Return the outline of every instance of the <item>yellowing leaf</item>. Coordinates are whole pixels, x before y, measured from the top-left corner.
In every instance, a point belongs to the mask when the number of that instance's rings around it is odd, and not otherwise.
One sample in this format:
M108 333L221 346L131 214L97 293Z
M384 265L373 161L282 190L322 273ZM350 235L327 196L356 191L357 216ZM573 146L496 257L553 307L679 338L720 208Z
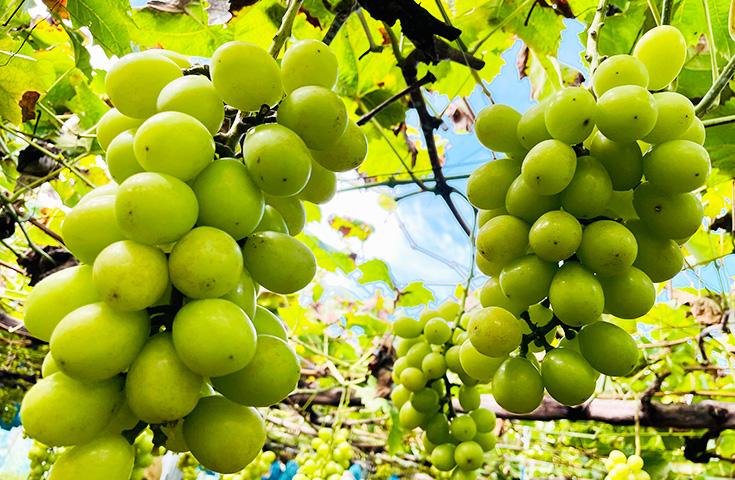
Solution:
M0 43L0 117L16 125L22 123L22 111L19 103L25 92L37 92L43 94L55 78L53 66L48 62L24 56L13 55L11 51L5 50L8 44Z

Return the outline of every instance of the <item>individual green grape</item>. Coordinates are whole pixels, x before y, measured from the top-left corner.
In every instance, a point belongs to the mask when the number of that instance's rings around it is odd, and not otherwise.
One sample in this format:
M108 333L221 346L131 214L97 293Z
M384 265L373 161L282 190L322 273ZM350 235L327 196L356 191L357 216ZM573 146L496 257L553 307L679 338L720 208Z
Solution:
M537 219L531 227L529 234L529 243L532 250L539 258L551 262L556 262L567 259L575 253L582 239L582 227L574 216L564 211L555 210L546 213Z
M501 307L507 310L517 317L524 311L526 306L513 301L504 294L497 277L489 277L485 284L481 287L480 294L480 302L483 307L489 307L493 306L497 307Z
M289 229L283 216L273 207L269 205L265 205L263 216L253 232L261 232L270 231L289 234Z
M602 321L598 321L584 327L577 336L580 352L593 368L603 374L611 376L626 376L631 372L638 362L640 355L636 342L625 330L614 324Z
M553 398L564 405L571 406L582 404L594 393L597 379L599 375L589 364L581 354L571 349L563 348L556 348L546 353L541 365L541 374L545 388Z
M634 234L638 247L638 253L633 265L647 274L654 283L662 282L670 279L680 272L684 264L684 258L678 245L675 241L658 237L646 228L643 222L637 220L625 223L629 230Z
M647 89L654 90L659 90L664 88L668 85L677 77L683 66L687 55L687 44L681 32L676 28L669 25L660 25L649 30L637 41L632 54L645 65L650 77Z
M481 398L479 390L475 387L474 387L464 385L459 388L458 393L458 399L461 406L465 411L471 411L476 409L480 407ZM473 423L474 425L474 418Z
M20 415L24 430L31 437L47 446L63 446L74 445L86 442L97 436L108 423L123 400L122 378L118 377L100 382L86 383L78 381L58 371L46 378L40 380L27 391L21 404Z
M479 468L483 465L484 452L481 446L477 443L473 441L465 441L457 445L454 453L455 457L455 461L459 469L466 471L471 471Z
M254 460L261 450L265 442L266 436L265 424L263 418L255 408L239 405L221 396L209 396L200 399L196 407L184 421L183 428L185 440L195 458L206 468L222 473L234 473L242 469Z
M687 130L678 136L677 139L682 140L688 140L696 143L700 145L704 145L706 134L705 127L701 119L695 117L690 125Z
M326 88L318 86L304 86L293 91L280 103L277 114L278 123L290 129L300 136L309 148L317 150L323 150L334 146L346 130L348 122L348 118L345 105L337 94Z
M410 400L412 406L418 411L422 413L430 413L437 412L439 408L439 395L433 388L424 388L412 393Z
M82 197L79 201L79 203L82 203L92 199L97 198L101 196L114 196L117 194L119 187L115 182L109 182L109 183L93 189Z
M498 274L504 265L524 254L528 245L529 225L520 219L509 215L504 215L495 218L486 223L480 230L477 237L476 244L479 253L494 266Z
M511 185L507 192L505 203L506 209L509 214L519 218L529 223L535 222L540 216L549 211L558 209L561 205L561 198L557 195L541 195L535 192L524 180L520 175Z
M116 183L121 183L130 176L145 171L138 162L134 150L134 140L135 130L131 129L120 133L109 143L106 154L105 159L110 175Z
M97 480L103 478L107 480L129 480L135 460L134 449L121 435L100 437L83 444L78 445L64 451L59 457L52 468L48 480Z
M198 214L198 204L195 194L188 185L174 177L162 174L145 172L131 176L120 185L115 201L115 211L119 227L126 237L139 242L154 245L168 244L179 239L195 225Z
M303 230L306 222L306 216L303 204L299 199L295 197L285 198L264 194L267 205L272 206L283 218L287 226L288 233L295 236Z
M263 195L248 173L248 169L240 162L234 159L220 159L207 166L196 178L192 187L197 199L199 207L198 224L217 228L224 231L238 241L254 231L263 217L265 205Z
M319 86L330 89L334 86L337 80L338 66L337 58L328 45L318 40L307 39L296 42L287 49L281 61L281 69L284 88L287 94L302 86Z
M296 292L307 286L314 276L316 271L316 260L310 249L300 241L286 234L274 232L259 232L249 237L243 249L243 255L246 268L260 285L275 293L288 294Z
M427 439L436 445L452 442L453 440L450 434L449 426L449 422L446 415L440 412L431 416L426 422L423 428L424 428Z
M44 356L41 368L42 378L48 377L54 373L60 371L50 351Z
M542 260L538 256L531 254L513 260L504 267L499 277L499 282L503 292L512 302L527 306L539 302L548 296L549 287L558 268L556 264Z
M190 68L192 64L188 56L182 54L174 51L163 49L158 48L152 51L169 59L176 63L179 67L183 69Z
M639 145L635 142L626 142L628 143L615 142L607 138L598 131L592 138L590 146L590 154L602 164L609 176L614 190L627 190L636 187L640 182L643 174L642 165L642 154Z
M243 269L240 279L234 288L221 297L222 298L238 305L247 315L253 322L256 314L256 300L259 287L253 280L251 276L247 270Z
M54 331L50 340L51 352L54 356L54 361L64 373L80 381L97 381L111 378L127 369L135 358L147 339L150 329L150 321L145 312L118 312L103 302L86 305L73 311L63 318Z
M418 427L424 423L426 419L426 415L416 410L409 401L402 405L399 411L399 424L402 429L407 430L412 430Z
M478 209L477 218L477 227L480 228L488 221L497 216L504 215L508 215L507 211L504 206L504 196L503 198L503 206L498 208L492 209L490 210Z
M703 216L703 208L701 202L691 193L668 194L658 191L650 182L645 182L635 189L633 201L636 212L652 233L659 237L676 240L690 237L700 228Z
M456 446L452 443L444 443L435 447L430 456L430 463L439 470L445 472L451 471L456 465L454 457Z
M181 69L176 63L165 57L152 51L129 53L113 63L105 78L105 90L115 107L124 115L134 118L146 118L157 113L156 101L161 90L170 82L182 76Z
M600 132L606 137L617 142L631 142L643 138L651 132L655 126L658 116L657 106L653 96L643 87L632 85L625 85L612 88L606 92L598 99L597 106L596 124Z
M521 114L511 107L506 105L498 104L493 104L481 110L477 115L475 123L475 132L478 140L486 147L492 150L502 152L522 152L525 150L521 144L516 134L517 126L521 118Z
M115 196L100 196L78 204L71 210L62 223L61 232L67 248L83 263L92 264L99 253L109 245L125 238L124 234L118 227L115 210Z
M631 55L623 54L611 56L602 61L594 72L592 79L593 90L598 98L612 88L625 85L636 85L644 88L648 88L649 78L649 73L644 64L637 58Z
M368 142L364 133L356 123L349 119L344 132L335 143L326 149L318 150L312 150L312 155L314 159L325 168L334 172L342 172L358 168L366 158L368 151Z
M256 45L241 41L232 41L219 46L212 55L211 62L211 76L212 82L219 96L228 104L240 110L249 111L257 111L264 105L272 106L282 98L283 88L280 69L277 63L267 52Z
M166 111L154 115L148 119L137 129L134 140L134 151L139 164L147 171L171 175L184 181L191 180L213 160L215 148L213 139L206 127L197 119L184 113L172 111Z
M497 403L503 408L514 413L530 413L540 405L543 395L544 387L540 373L528 359L520 357L513 357L507 359L498 369L493 378L493 395Z
M568 212L578 218L590 219L600 215L604 211L608 204L613 192L612 182L605 168L596 158L589 156L584 156L577 159L577 169L574 177L568 186L561 194L561 206Z
M177 312L173 323L172 336L177 355L190 370L205 377L209 377L226 375L242 369L253 359L256 350L257 334L253 325L243 310L232 302L217 298L190 301Z
M601 276L609 276L619 274L632 265L635 260L638 249L635 237L624 225L610 220L599 220L586 226L583 232L582 241L577 251L577 255L581 263L586 267Z
M421 368L425 376L430 379L439 379L446 373L447 367L444 355L438 352L432 352L424 357L421 364Z
M676 139L688 129L696 116L692 102L685 96L675 92L661 92L653 94L658 110L658 115L656 125L648 135L642 139L649 144L658 144L670 141Z
M493 411L483 407L472 410L469 414L475 422L478 433L489 433L493 431L496 425L496 416Z
M402 338L415 338L422 334L422 327L418 320L410 317L403 317L396 319L393 323L393 330L394 334Z
M406 355L412 346L418 343L425 343L425 340L422 335L415 338L406 339L402 339L398 338L394 340L394 345L398 358ZM423 323L421 327L423 329Z
M686 140L674 140L654 146L643 158L643 169L646 179L660 192L669 194L684 193L697 189L705 184L710 171L710 159L707 150L697 143Z
M450 420L450 433L455 441L459 442L471 440L475 435L477 430L473 419L468 415L459 415Z
M577 163L576 154L570 146L558 140L553 139L540 142L529 151L522 164L522 176L525 184L539 195L553 195L559 193L566 188L573 178Z
M409 366L407 361L405 357L400 357L395 360L393 365L392 376L394 383L398 384L400 381L400 375L404 369Z
M257 407L265 407L276 404L288 396L295 388L300 377L300 365L298 357L292 347L282 339L269 335L258 335L256 352L252 360L242 369L231 374L211 379L213 386L221 393L231 400L240 404Z
M316 161L312 159L311 170L311 174L307 183L303 190L299 193L299 197L303 200L318 204L322 204L327 202L333 198L336 192L337 182L335 173L323 167Z
M149 423L161 423L175 421L189 414L197 404L203 384L202 377L189 370L177 355L170 333L158 333L149 339L128 371L125 386L126 398L131 411L140 419Z
M118 109L112 108L103 114L96 126L96 132L97 140L103 150L107 150L109 145L113 139L123 132L131 129L135 129L143 123L143 119L137 118L132 118L122 114Z
M565 143L573 145L583 142L593 131L595 124L596 105L594 96L584 87L567 87L555 93L547 102L544 116L546 126L552 137ZM561 168L566 172L566 162Z
M269 310L261 306L257 306L255 314L252 318L252 322L258 335L272 335L286 342L288 336L287 329L283 321L276 315Z
M516 178L521 172L521 162L511 158L504 158L490 161L479 167L473 171L468 180L467 187L467 195L470 202L478 209L493 209L504 207L507 190Z
M249 172L258 187L268 194L279 196L289 196L296 195L304 189L310 177L312 160L309 150L299 136L284 126L276 124L267 124L255 127L248 134L242 144L242 155Z
M655 289L651 280L644 272L634 267L630 267L618 275L599 279L603 289L605 298L605 311L617 317L627 319L634 319L645 315L654 305L656 296Z
M424 336L429 343L436 345L441 345L448 341L451 337L452 331L450 327L445 320L439 317L435 317L427 322L423 330Z
M163 296L169 284L168 266L165 255L157 248L128 240L124 240L112 244L101 251L94 263L93 272L93 281L101 299L115 309L123 311L136 311L152 306Z
M415 367L407 367L401 372L400 379L400 383L410 391L415 392L423 389L426 385L427 379L422 370Z
M393 389L391 393L391 400L399 410L405 403L409 401L412 394L413 393L402 385L396 384Z
M480 310L472 316L468 328L469 339L474 347L482 354L492 357L503 357L517 348L520 344L522 335L520 322L508 311L499 307L488 307Z
M552 281L549 292L549 300L554 313L561 321L570 326L580 326L598 320L603 311L605 300L602 287L596 277L588 270L576 262L566 262L559 270Z
M60 270L46 277L34 286L25 303L24 325L33 336L48 343L54 329L66 314L84 305L98 301L100 297L94 285L91 266L81 265Z
M521 145L526 149L530 149L537 144L545 140L552 138L546 127L545 116L546 102L541 102L532 106L523 114L518 122L516 132Z
M224 106L222 100L209 79L200 75L187 75L171 82L162 89L157 99L157 108L158 112L171 111L182 112L199 120L213 136L219 131L224 119Z
M408 366L420 368L425 357L432 352L432 348L423 336L421 341L417 342L409 348L405 355L405 357Z
M175 287L188 297L197 299L219 297L226 294L237 286L243 270L243 256L238 245L233 238L226 233L215 228L203 226L193 229L178 241L171 252L168 265L171 281ZM247 270L255 277L252 271Z
M475 436L473 440L481 446L484 452L487 452L494 449L497 443L497 437L491 432L487 433L479 433Z

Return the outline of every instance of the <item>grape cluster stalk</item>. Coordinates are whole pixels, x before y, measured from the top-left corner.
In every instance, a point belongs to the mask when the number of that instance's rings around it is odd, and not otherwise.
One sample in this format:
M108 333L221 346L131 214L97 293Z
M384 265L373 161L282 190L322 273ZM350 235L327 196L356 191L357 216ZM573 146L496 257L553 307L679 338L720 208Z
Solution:
M43 366L43 378L27 392L20 410L25 432L46 446L67 447L50 470L51 480L129 480L132 471L138 478L145 462L135 463L136 438L150 426L157 444L175 452L189 452L204 468L226 474L239 472L258 458L267 436L264 419L257 409L279 403L292 392L300 379L300 360L289 342L285 322L256 302L260 287L284 296L305 288L316 274L316 257L296 236L305 226L304 202L325 203L336 191L336 173L358 167L367 155L367 138L349 117L342 99L333 91L339 71L335 54L322 42L307 40L293 43L279 62L258 46L238 41L222 44L212 56L208 75L183 75L196 70L184 56L160 49L125 55L113 65L105 77L105 89L114 107L97 124L97 138L114 182L90 191L67 215L62 226L63 242L82 264L52 274L36 285L27 301L24 323L32 335L51 344Z

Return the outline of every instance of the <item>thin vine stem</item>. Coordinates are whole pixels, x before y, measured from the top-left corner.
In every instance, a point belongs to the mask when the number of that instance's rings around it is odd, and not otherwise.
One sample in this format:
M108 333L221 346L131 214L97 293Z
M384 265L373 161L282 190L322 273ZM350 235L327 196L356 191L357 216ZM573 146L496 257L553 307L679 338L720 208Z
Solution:
M707 128L707 127L711 127L729 124L731 123L735 123L735 114L726 116L702 120L703 125Z
M0 202L16 224L17 224L27 242L29 247L36 253L52 263L55 264L55 260L42 249L36 245L30 237L23 223L13 205L8 200L5 194L0 193Z
M275 58L277 58L286 41L291 35L293 24L304 0L291 0L287 9L282 19L281 24L273 39L273 41L269 49L269 54Z
M721 93L729 83L735 73L735 54L728 62L719 76L697 105L695 108L695 113L701 117L714 105Z
M673 0L663 0L661 15L660 25L666 25L670 24L673 13Z

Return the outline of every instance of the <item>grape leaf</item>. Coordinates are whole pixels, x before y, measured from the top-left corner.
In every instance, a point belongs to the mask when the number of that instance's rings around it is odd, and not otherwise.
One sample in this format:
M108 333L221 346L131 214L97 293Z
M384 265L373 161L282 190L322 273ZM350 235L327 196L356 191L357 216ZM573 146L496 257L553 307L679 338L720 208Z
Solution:
M13 55L4 48L8 45L0 43L0 64L4 64L0 69L0 118L4 118L11 123L18 125L22 122L22 111L20 102L26 92L33 92L44 93L54 80L55 76L53 67L49 62L19 55Z
M96 43L102 46L108 54L123 55L131 51L130 40L130 33L136 26L131 22L130 13L131 8L128 0L69 0L67 6L68 13L75 27L87 26L93 35Z
M402 307L412 307L425 304L434 300L434 295L429 289L424 286L423 282L413 282L408 285L399 291L398 298L396 305Z
M384 282L391 288L395 288L393 281L390 275L390 271L388 265L383 261L379 259L373 259L359 265L358 269L363 273L359 281L362 284L374 282Z

